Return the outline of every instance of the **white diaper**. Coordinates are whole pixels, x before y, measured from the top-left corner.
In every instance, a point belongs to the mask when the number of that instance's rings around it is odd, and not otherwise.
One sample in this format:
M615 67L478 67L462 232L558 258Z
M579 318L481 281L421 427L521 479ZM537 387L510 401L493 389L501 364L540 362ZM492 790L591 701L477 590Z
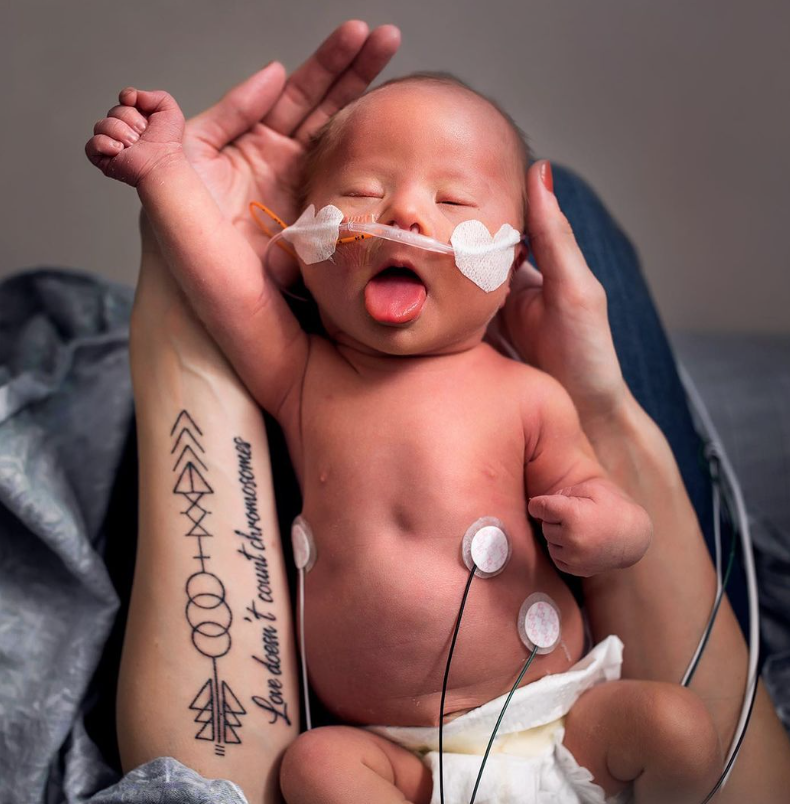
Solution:
M627 802L631 796L630 789L608 800L601 786L593 783L591 772L580 766L563 744L565 716L582 693L594 685L620 678L623 644L617 636L609 636L592 649L585 657L565 673L548 675L517 690L508 706L486 764L474 804L609 804ZM506 694L445 724L443 731L444 804L469 804L485 750L506 698ZM439 774L438 729L434 727L398 727L372 726L368 729L421 755L432 771L434 783L431 804L439 804Z

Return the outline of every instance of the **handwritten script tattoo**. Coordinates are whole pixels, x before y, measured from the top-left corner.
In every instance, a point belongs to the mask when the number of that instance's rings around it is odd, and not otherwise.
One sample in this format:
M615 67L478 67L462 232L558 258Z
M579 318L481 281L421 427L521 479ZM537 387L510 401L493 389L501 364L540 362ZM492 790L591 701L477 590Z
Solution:
M247 714L245 709L219 672L219 660L230 652L232 643L230 629L233 619L232 613L227 601L225 586L219 577L206 568L211 556L204 551L204 539L209 545L214 536L208 529L206 519L211 513L205 506L207 497L215 493L207 480L208 474L205 451L199 440L204 434L187 411L181 410L169 434L175 440L170 454L179 454L172 471L178 476L172 493L182 496L188 507L180 513L190 521L189 530L183 535L196 539L196 553L193 557L201 567L186 580L186 618L191 628L191 638L195 649L212 662L212 672L188 707L196 712L194 720L200 726L194 738L214 742L215 755L225 756L225 744L238 744L242 742L236 731L241 727L240 716Z
M267 694L252 697L253 702L269 715L271 724L281 721L291 726L282 678L281 649L276 616L271 609L275 603L270 577L266 545L260 523L257 498L257 486L252 465L252 446L238 435L234 440L238 461L238 476L244 501L246 528L234 530L236 534L242 541L237 551L254 570L257 595L246 608L245 621L260 626L261 655L252 654L252 659L265 670L267 677Z

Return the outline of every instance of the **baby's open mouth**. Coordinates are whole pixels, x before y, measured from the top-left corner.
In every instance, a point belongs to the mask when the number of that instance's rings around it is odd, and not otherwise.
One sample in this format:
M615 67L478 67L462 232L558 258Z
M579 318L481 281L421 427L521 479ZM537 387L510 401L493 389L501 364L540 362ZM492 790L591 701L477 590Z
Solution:
M370 316L379 323L388 324L404 324L415 320L420 314L427 298L427 288L415 270L405 265L397 264L386 266L371 278L365 288L365 307Z

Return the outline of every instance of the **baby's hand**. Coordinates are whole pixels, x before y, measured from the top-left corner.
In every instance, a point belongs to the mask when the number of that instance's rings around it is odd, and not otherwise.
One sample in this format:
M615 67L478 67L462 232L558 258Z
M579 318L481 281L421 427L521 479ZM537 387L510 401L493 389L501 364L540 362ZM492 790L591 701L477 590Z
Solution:
M113 107L105 118L96 123L93 136L86 144L85 151L89 160L107 176L136 187L160 165L165 163L175 155L183 156L182 143L185 124L184 115L171 95L163 91L144 91L129 87L119 93L120 105Z
M646 511L625 495L616 485L605 479L597 478L563 489L553 494L536 496L528 501L529 514L542 521L543 534L547 540L549 553L557 568L564 572L583 577L588 577L608 570L628 567L637 562L646 552L652 537L652 523Z

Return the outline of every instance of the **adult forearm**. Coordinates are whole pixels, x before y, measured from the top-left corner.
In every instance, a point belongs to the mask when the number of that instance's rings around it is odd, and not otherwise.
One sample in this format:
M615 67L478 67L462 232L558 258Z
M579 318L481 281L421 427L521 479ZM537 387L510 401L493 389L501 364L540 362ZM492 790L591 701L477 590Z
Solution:
M641 644L640 628L662 635L670 627L672 649L655 654L633 649L626 658L626 673L635 677L680 681L697 644L716 592L715 572L697 519L669 444L658 427L629 393L614 415L598 418L584 417L582 423L600 461L615 482L648 512L653 523L653 540L644 558L628 570L602 574L585 580L591 620L608 622L617 608L632 612L633 644ZM720 652L730 651L730 659L745 663L745 644L735 622L726 600L719 615L719 625L727 624L727 629L717 628L697 676L698 682L716 671L710 659ZM739 673L733 673L728 691L734 698L742 688ZM667 622L669 608L686 612L682 619L673 616L671 624Z
M221 353L181 297L157 251L146 243L129 339L138 433L140 493L139 537L135 575L118 687L118 726L121 755L125 771L157 756L173 756L208 778L227 778L239 784L250 802L279 802L277 771L281 753L298 732L299 708L289 598L273 500L268 449L261 413Z
M670 446L660 429L630 393L626 392L616 411L606 416L582 416L581 422L599 460L615 482L653 515L663 519L669 503L673 517L679 518L691 529L697 528L693 507L686 493L682 478Z

